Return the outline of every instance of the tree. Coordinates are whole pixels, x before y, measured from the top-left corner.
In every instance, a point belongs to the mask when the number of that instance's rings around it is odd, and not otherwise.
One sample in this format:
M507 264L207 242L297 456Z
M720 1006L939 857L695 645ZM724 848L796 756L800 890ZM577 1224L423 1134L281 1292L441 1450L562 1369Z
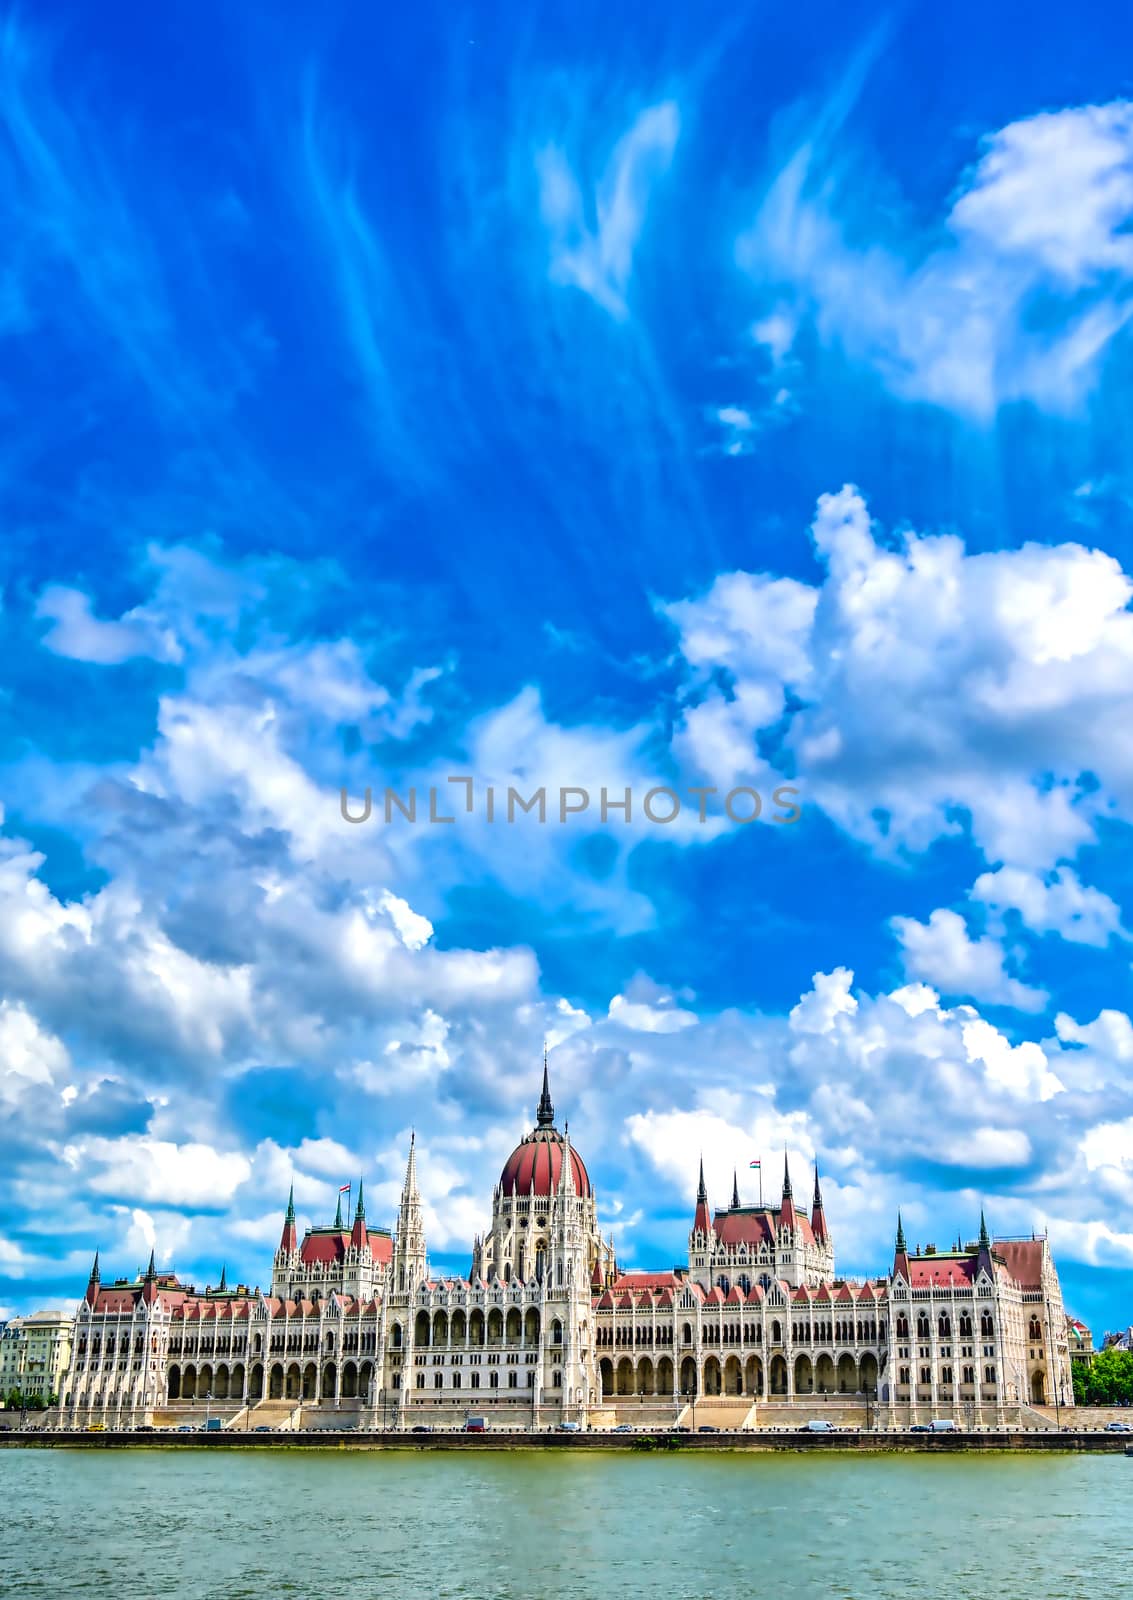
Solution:
M1101 1406L1120 1404L1133 1404L1133 1352L1111 1348L1100 1352L1087 1370L1074 1372L1074 1390L1076 1404Z

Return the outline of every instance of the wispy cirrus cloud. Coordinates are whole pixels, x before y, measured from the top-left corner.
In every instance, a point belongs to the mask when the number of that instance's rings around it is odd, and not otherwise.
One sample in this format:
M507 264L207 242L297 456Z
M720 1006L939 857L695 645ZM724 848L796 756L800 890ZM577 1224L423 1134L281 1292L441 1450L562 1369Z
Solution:
M627 132L620 138L591 194L586 193L565 149L550 143L536 154L542 216L551 240L551 276L555 281L579 288L619 321L629 315L627 293L635 254L653 188L670 165L680 131L679 109L674 101L665 101L640 112Z
M816 133L798 146L770 182L753 223L737 243L737 261L770 294L794 291L793 315L810 317L822 338L875 369L896 394L949 407L984 422L1005 402L1022 398L1054 412L1073 412L1092 388L1106 352L1133 312L1133 104L1118 101L1047 112L1011 123L986 137L975 165L960 177L951 207L935 227L886 234L881 213L857 198L854 159L844 154L844 114L820 119Z

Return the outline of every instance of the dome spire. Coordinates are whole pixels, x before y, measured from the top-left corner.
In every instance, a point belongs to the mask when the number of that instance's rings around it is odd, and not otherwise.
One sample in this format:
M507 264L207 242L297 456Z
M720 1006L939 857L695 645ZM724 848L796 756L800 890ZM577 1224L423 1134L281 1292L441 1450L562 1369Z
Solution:
M547 1057L547 1047L545 1042L544 1047L544 1066L542 1086L542 1091L537 1110L537 1128L552 1128L554 1121L554 1109L549 1090L549 1081Z

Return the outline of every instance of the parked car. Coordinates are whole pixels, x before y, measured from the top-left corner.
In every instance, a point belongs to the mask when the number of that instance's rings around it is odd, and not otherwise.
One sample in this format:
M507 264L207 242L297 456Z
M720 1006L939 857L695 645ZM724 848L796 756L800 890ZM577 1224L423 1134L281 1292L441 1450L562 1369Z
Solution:
M833 1433L837 1431L836 1426L827 1419L812 1419L802 1425L800 1431L811 1433Z
M581 1425L578 1421L564 1420L559 1422L557 1430L574 1433L579 1433L583 1430Z
M138 1425L135 1431L140 1433L144 1432L148 1433L157 1431L156 1430L153 1424L142 1424Z
M488 1431L488 1422L486 1418L481 1416L467 1418L464 1425L464 1431L471 1432L484 1432Z
M1133 1424L1128 1423L1120 1420L1111 1420L1105 1424L1103 1431L1112 1432L1133 1432Z
M264 1424L256 1426L253 1431L258 1432L268 1432L273 1431L270 1425Z
M180 1433L191 1433L195 1430L191 1424L183 1424L178 1426L176 1431Z
M909 1431L912 1432L928 1432L932 1430L930 1424L925 1424L915 1424L911 1425Z
M430 1433L434 1430L431 1425L423 1424L416 1424L411 1429L411 1433L418 1433L423 1434Z
M633 1425L629 1423L623 1423L614 1427L611 1431L620 1434L633 1433L635 1430Z
M697 1431L702 1434L714 1434L719 1432L720 1430L717 1426L711 1425L700 1425Z
M95 1422L88 1425L87 1431L94 1432L100 1432L105 1431L105 1424L99 1422Z

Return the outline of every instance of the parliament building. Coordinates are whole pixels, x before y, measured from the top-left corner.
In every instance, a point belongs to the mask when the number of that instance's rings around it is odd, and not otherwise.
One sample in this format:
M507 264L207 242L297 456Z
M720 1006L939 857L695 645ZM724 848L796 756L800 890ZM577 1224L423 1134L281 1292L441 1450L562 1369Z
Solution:
M97 1254L75 1321L70 1364L61 1392L61 1425L123 1427L215 1418L234 1428L459 1426L472 1415L498 1428L544 1428L558 1424L746 1427L784 1425L816 1415L881 1428L952 1416L960 1426L1046 1425L1046 1409L1073 1405L1066 1320L1057 1273L1045 1237L994 1239L982 1219L976 1240L909 1250L899 1216L892 1264L877 1278L839 1277L816 1171L810 1208L796 1201L787 1161L778 1205L741 1204L734 1174L730 1205L711 1208L702 1162L685 1263L661 1272L623 1271L600 1228L596 1199L583 1157L556 1124L545 1065L535 1125L508 1157L493 1192L490 1226L473 1244L468 1277L436 1277L429 1270L413 1140L394 1228L370 1227L360 1183L352 1218L298 1232L293 1201L288 1201L268 1292L226 1282L200 1292L150 1263L135 1278L103 1283Z

